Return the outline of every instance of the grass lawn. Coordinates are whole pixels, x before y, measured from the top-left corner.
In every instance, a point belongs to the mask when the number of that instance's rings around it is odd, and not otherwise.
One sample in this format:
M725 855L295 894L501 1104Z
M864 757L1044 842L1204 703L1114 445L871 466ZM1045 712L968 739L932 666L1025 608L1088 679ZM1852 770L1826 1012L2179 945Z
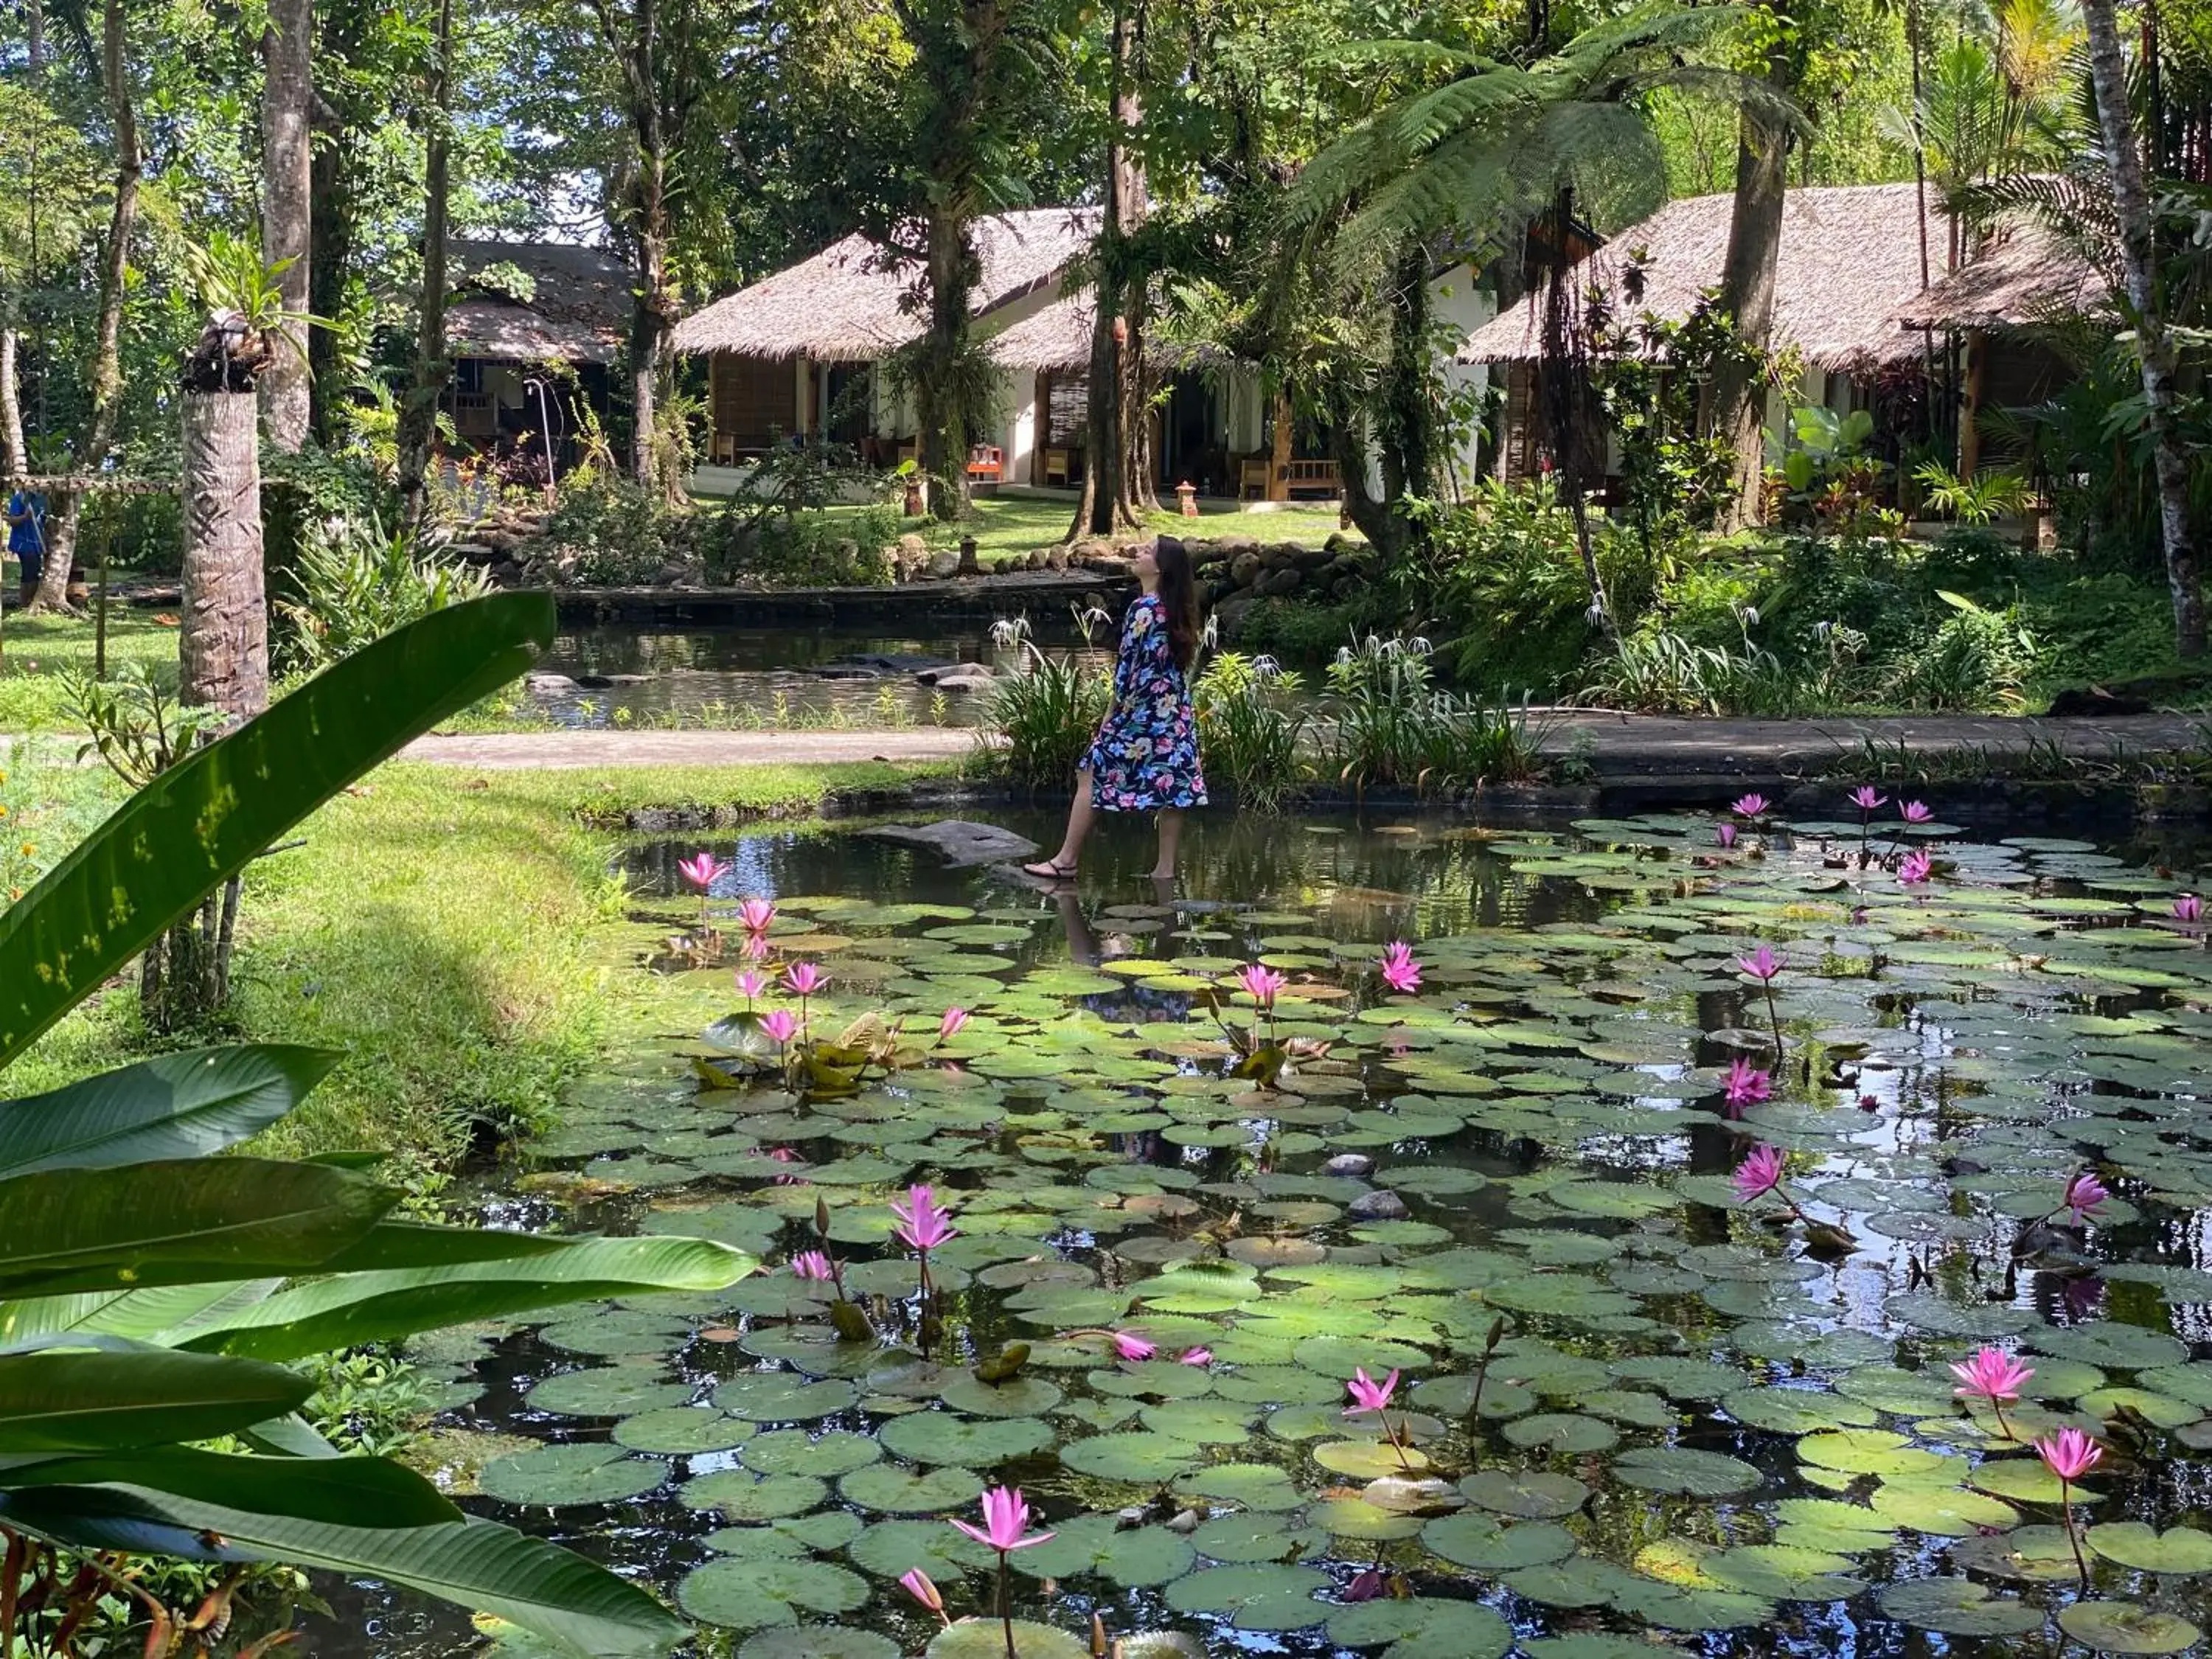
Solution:
M271 1154L294 1156L356 1146L389 1151L391 1177L428 1188L468 1148L477 1125L530 1127L549 1121L562 1087L615 1039L649 1020L650 980L624 965L652 931L630 920L621 879L609 872L621 837L585 824L583 809L709 802L808 816L831 790L884 784L915 774L882 764L473 775L463 768L391 763L302 826L305 845L257 862L246 878L229 1040L297 1042L339 1048L348 1056L304 1107L258 1143ZM12 1069L10 1092L27 1095L146 1053L134 978L126 975L64 1021ZM105 774L52 768L40 775L56 815Z
M23 617L10 608L0 623L0 731L9 734L78 727L65 704L63 675L72 669L89 672L95 659L95 629L92 620L45 615ZM108 613L106 671L112 679L130 665L146 664L173 668L178 660L178 628L155 621L156 612L115 605Z

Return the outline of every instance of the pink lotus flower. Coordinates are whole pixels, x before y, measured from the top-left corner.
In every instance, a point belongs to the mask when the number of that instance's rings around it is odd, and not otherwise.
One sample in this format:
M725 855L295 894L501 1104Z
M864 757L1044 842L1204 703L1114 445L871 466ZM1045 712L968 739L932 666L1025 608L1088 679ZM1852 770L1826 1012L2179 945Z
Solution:
M1924 824L1933 821L1935 814L1925 804L1917 800L1900 803L1900 816L1904 823L1912 825Z
M969 1019L968 1010L953 1006L945 1010L940 1020L939 1042L948 1040L957 1033Z
M985 1492L981 1501L986 1526L981 1528L957 1519L951 1523L974 1540L1003 1554L1048 1541L1055 1534L1050 1531L1024 1535L1031 1514L1018 1489L1000 1487Z
M1715 833L1717 843L1722 849L1729 850L1734 848L1738 838L1737 827L1732 823L1723 821L1717 825Z
M1347 1418L1370 1412L1380 1413L1389 1406L1401 1374L1397 1369L1392 1370L1386 1379L1379 1382L1370 1378L1363 1368L1358 1368L1346 1387L1355 1403L1342 1413Z
M797 1034L799 1028L799 1017L788 1009L776 1009L761 1016L758 1024L763 1034L781 1046L787 1045Z
M2083 1224L2094 1211L2110 1198L2111 1194L2094 1171L2084 1170L2069 1178L2060 1207L2071 1211L2075 1225Z
M735 988L744 997L749 1006L766 993L768 987L765 976L756 969L739 970L735 976Z
M1730 811L1747 819L1755 819L1763 816L1770 810L1771 803L1763 794L1750 792L1731 803Z
M957 1235L949 1222L950 1212L938 1205L930 1185L911 1186L906 1205L894 1201L891 1207L899 1224L894 1230L897 1237L911 1248L922 1252L937 1248Z
M1244 967L1237 976L1237 982L1244 992L1252 997L1260 1009L1272 1011L1278 995L1287 983L1287 975L1257 963Z
M714 881L725 874L733 866L730 863L715 860L711 854L703 851L690 858L678 860L677 868L684 879L704 893L710 890Z
M1981 1398L1989 1401L2004 1439L2013 1439L2011 1429L2003 1422L2002 1403L2019 1399L2024 1384L2035 1372L1998 1348L1984 1346L1968 1362L1951 1364L1950 1368L1963 1385L1954 1390L1958 1399Z
M1898 878L1901 885L1911 886L1925 884L1929 880L1932 873L1932 856L1924 851L1917 850L1905 855L1899 864Z
M2203 915L2203 902L2197 894L2185 894L2176 897L2172 904L2172 914L2175 919L2184 923L2193 924L2201 921Z
M2094 1437L2077 1428L2067 1427L2034 1443L2035 1449L2051 1472L2063 1482L2075 1482L2103 1460L2103 1451Z
M1772 981L1783 969L1783 964L1769 946L1761 945L1753 955L1738 958L1735 965L1744 974L1762 982Z
M765 933L748 932L744 936L741 949L745 958L753 962L763 961L770 953L770 946Z
M836 1277L836 1270L826 1255L819 1251L805 1251L794 1255L790 1263L793 1274L801 1279L819 1282L834 1282Z
M796 962L787 967L781 977L781 983L787 991L803 998L811 996L828 983L828 978L815 963L809 962Z
M1154 1344L1132 1331L1115 1331L1110 1334L1112 1342L1119 1358L1127 1361L1142 1361L1151 1359L1157 1351Z
M769 900L750 897L740 903L735 910L736 920L747 933L757 934L765 933L773 924L776 913L775 906Z
M1195 1346L1187 1350L1178 1357L1178 1364L1201 1368L1209 1367L1212 1362L1213 1356L1210 1349L1201 1346Z
M898 1582L917 1602L939 1616L949 1629L951 1620L945 1612L941 1595L928 1575L917 1566L902 1575Z
M1412 994L1419 990L1422 982L1421 971L1413 958L1411 945L1404 941L1393 941L1387 947L1380 963L1381 976L1389 988L1403 994Z
M1774 1146L1761 1144L1747 1154L1731 1178L1739 1202L1747 1204L1771 1192L1778 1191L1786 1163L1784 1152Z
M1747 1058L1739 1057L1731 1063L1725 1086L1727 1105L1740 1109L1750 1104L1768 1100L1771 1094L1770 1073L1753 1067Z
M1355 1576L1346 1587L1342 1594L1343 1601L1355 1603L1375 1600L1382 1594L1384 1582L1382 1572L1379 1566L1370 1565Z
M1861 785L1848 799L1864 814L1869 814L1887 803L1888 798L1883 795L1872 785Z

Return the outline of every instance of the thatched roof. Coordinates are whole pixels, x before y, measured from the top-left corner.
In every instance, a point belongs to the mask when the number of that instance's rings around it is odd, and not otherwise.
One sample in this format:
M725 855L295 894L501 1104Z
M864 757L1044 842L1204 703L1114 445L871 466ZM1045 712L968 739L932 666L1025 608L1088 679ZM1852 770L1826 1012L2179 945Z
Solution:
M1018 370L1069 373L1087 371L1091 360L1096 309L1094 290L1087 287L1066 294L987 341L986 349L992 358L1004 367Z
M902 304L913 286L913 273L884 267L880 246L857 234L806 260L711 304L678 325L673 343L680 352L723 352L771 359L807 357L817 362L874 362L920 336L922 320ZM975 231L981 274L973 301L975 319L1052 283L1086 246L1098 223L1094 210L1057 208L1007 213L977 221Z
M627 267L602 251L578 246L462 239L449 244L455 300L446 315L449 354L458 357L610 363L616 360L626 337L631 312L632 276Z
M1795 344L1810 362L1832 371L1854 372L1909 356L1914 347L1898 330L1894 314L1921 289L1917 186L1903 185L1792 188L1786 195L1778 275L1775 327L1778 343ZM1680 199L1613 236L1607 246L1572 268L1571 280L1613 293L1632 252L1647 253L1645 295L1633 310L1676 322L1686 318L1704 292L1720 283L1729 240L1734 198L1725 193ZM1462 363L1532 361L1541 357L1542 290L1472 333L1457 355ZM1931 232L1940 246L1942 222L1931 208Z
M2106 278L2086 258L2039 227L2017 226L2001 233L1997 243L1903 306L1893 319L1899 329L2020 330L2057 319L2110 312L2110 287Z

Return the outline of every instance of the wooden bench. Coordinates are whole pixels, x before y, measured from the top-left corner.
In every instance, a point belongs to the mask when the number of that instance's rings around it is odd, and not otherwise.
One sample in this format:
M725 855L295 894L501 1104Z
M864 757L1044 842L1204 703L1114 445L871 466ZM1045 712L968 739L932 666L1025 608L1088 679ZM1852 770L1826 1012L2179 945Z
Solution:
M972 445L969 449L966 467L967 477L971 490L988 494L995 492L1003 480L1004 459L1002 447L994 445Z
M1318 496L1334 497L1341 494L1342 486L1338 465L1334 459L1291 459L1283 469L1283 482L1286 495L1295 497L1303 493Z

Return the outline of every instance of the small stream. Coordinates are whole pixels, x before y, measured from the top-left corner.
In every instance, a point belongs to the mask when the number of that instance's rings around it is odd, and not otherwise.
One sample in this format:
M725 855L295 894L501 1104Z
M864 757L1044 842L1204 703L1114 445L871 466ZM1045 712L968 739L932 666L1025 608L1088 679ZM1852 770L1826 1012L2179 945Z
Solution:
M700 1623L697 1655L868 1659L1000 1653L996 1624L941 1637L896 1580L925 1565L956 1618L987 1610L989 1559L952 1529L987 1485L1018 1485L1058 1539L1012 1559L1027 1659L1085 1654L1093 1617L1134 1652L1438 1659L1977 1654L2185 1651L2212 1611L2212 951L2173 912L2206 850L2190 838L2130 845L1860 822L1840 801L1833 821L1749 824L1724 852L1709 819L1665 816L1497 831L1446 817L1193 819L1182 896L1153 891L1144 826L1109 820L1078 889L1054 892L848 829L723 839L712 896L685 891L675 864L702 843L640 842L625 856L653 1024L573 1091L565 1121L461 1197L489 1225L702 1233L761 1254L767 1269L712 1297L645 1297L423 1339L414 1357L453 1389L437 1449L467 1507L562 1540L660 1589ZM830 979L805 1012L824 1037L872 1014L910 1035L894 1069L793 1090L732 1025L740 897L775 900L770 968L814 962ZM309 1644L343 1659L544 1652L411 1597L339 1585ZM2097 1434L2106 1461L2075 1492L2094 1584L2081 1594L2052 1483L2026 1441L2067 1425ZM933 1254L938 1322L929 1328L888 1202L921 1180L950 1202L959 1235ZM1956 1400L1950 1363L1990 1344L2036 1372L2002 1418ZM829 1292L781 1264L824 1248L878 1334L841 1342L826 1322ZM1745 1202L1733 1178L1756 1146L1787 1155L1783 1188ZM1344 1414L1356 1370L1400 1377L1385 1419ZM1286 976L1270 1022L1231 977L1254 960ZM1291 1060L1273 1083L1231 1078L1233 1038ZM1409 941L1422 982L1395 991L1375 969L1388 941ZM2111 1191L2074 1225L2065 1183L2087 1169ZM1771 998L1736 963L1764 943L1780 961ZM974 1374L1012 1342L1030 1351L1011 1382ZM1044 842L1057 820L1012 812L994 820ZM1156 1357L1118 1359L1107 1330L1134 1333ZM1759 1082L1727 1100L1731 1061ZM939 1043L947 1006L971 1017Z

